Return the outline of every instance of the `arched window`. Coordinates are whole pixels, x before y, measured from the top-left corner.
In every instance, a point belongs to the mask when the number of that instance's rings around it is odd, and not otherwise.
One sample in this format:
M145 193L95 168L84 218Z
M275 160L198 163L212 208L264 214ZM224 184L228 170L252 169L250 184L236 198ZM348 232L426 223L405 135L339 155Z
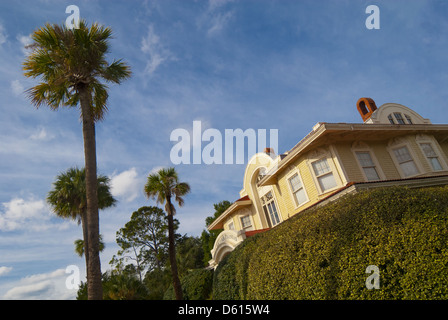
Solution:
M399 124L403 125L408 124L413 124L412 118L407 114L403 114L400 112L393 112L387 116L388 119L391 124Z

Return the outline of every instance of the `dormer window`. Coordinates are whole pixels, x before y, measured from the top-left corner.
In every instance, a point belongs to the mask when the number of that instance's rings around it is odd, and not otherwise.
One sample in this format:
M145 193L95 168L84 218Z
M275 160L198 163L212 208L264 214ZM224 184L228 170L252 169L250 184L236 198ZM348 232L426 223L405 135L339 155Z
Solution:
M396 121L397 119L398 124L405 124L404 120L401 113L397 112L394 113L394 114Z
M400 125L409 124L413 124L413 122L410 116L406 114L404 114L404 118L403 119L403 114L399 112L394 112L393 114L389 114L388 117L389 122L392 124L402 124ZM406 122L405 120L406 118Z
M388 119L391 124L395 124L395 122L391 114L389 114L388 117Z

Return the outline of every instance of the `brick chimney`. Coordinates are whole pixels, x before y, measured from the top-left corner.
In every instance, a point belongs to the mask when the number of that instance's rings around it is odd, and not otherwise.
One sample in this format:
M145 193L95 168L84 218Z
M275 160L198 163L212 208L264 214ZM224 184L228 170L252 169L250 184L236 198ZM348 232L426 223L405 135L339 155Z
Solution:
M276 155L275 154L275 152L273 148L265 148L264 151L267 155L272 156Z
M362 97L364 98L360 98L357 102L357 108L364 122L370 118L372 114L377 108L377 107L373 99Z

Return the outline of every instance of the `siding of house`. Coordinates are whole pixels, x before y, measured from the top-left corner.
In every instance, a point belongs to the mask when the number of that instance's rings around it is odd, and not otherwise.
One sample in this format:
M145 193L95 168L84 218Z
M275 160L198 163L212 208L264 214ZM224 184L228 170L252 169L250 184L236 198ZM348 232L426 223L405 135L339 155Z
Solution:
M432 173L432 169L421 149L417 143L415 135L412 135L407 137L407 138L414 153L417 157L416 161L419 161L420 165L420 166L423 170L424 171L420 174L427 173Z
M247 210L241 209L230 216L225 223L226 229L230 219L234 224L235 230L242 230L241 217L249 213L251 217L252 225L255 230L264 229L268 226L262 207L260 197L265 194L268 190L272 190L275 198L277 209L282 221L289 219L290 217L307 208L334 191L320 194L309 163L309 153L305 153L293 162L278 175L277 183L259 189L255 185L254 180L260 165L259 163L252 163L247 166L244 184L244 190L249 196L253 203ZM333 162L335 166L334 176L338 176L341 183L338 187L342 187L348 182L357 182L366 181L352 148L353 142L337 143L324 149L328 151L328 160ZM365 143L376 159L380 170L386 180L402 179L388 149L389 140L383 141L369 141ZM412 151L419 168L423 170L422 174L431 174L432 170L416 140L415 134L401 137ZM308 199L306 203L297 206L289 184L289 180L293 174L299 172ZM448 142L439 143L444 155L445 160L448 164Z
M401 179L399 172L396 167L394 162L392 159L390 154L387 149L387 141L383 141L385 142L368 143L374 153L384 175L386 180Z
M339 143L334 145L338 153L339 158L342 166L347 176L348 181L364 181L365 179L363 174L352 151L351 143Z
M445 160L447 163L448 161L448 141L444 142L442 142L438 141L441 148L444 154Z
M261 227L259 223L257 223L257 219L256 219L254 211L249 207L246 207L238 210L229 217L227 219L224 224L224 230L228 230L228 227L229 223L233 222L235 230L242 230L241 218L247 215L249 215L251 218L252 225L253 229L260 229Z

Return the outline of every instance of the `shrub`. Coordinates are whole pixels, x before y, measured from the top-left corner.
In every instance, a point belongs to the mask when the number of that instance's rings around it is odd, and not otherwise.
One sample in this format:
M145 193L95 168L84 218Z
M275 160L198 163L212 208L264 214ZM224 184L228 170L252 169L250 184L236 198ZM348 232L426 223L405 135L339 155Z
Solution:
M213 300L236 300L245 299L248 285L247 280L247 269L256 245L259 234L257 234L247 239L241 244L230 254L222 259L214 273L213 284Z
M344 197L323 207L310 209L298 214L270 231L248 239L221 262L215 272L213 288L213 298L234 299L448 299L448 293L448 192L448 188L407 189L403 186L365 191ZM365 273L368 265L376 265L380 272L380 290L370 290L366 289L366 279L371 275Z

